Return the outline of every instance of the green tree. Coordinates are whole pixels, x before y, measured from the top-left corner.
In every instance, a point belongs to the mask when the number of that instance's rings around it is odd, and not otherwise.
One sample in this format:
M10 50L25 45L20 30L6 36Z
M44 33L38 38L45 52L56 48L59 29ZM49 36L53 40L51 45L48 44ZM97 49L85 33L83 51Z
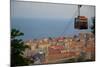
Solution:
M93 20L93 24L91 28L93 30L91 31L95 36L95 17L93 17L92 20Z
M23 53L26 48L28 48L28 46L24 45L24 44L23 40L18 38L19 36L23 36L25 34L19 31L20 30L12 29L11 32L11 66L19 66L28 65L29 63L29 59L23 57Z

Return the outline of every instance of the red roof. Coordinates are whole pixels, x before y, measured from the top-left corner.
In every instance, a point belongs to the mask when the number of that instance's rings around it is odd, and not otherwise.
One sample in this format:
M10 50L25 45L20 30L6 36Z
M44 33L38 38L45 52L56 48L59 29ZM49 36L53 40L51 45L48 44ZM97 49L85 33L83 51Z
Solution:
M64 40L64 37L59 37L57 38L55 39L57 40Z
M61 49L59 50L64 49L64 46L60 45L59 45L55 45L57 46L50 46L50 48L55 49Z

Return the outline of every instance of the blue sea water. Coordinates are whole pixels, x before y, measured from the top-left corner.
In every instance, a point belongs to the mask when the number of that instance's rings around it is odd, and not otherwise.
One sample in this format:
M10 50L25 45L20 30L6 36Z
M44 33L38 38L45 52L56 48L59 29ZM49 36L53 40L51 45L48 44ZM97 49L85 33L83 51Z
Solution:
M22 37L21 38L25 40L33 39L37 38L36 39L38 38L51 37L68 36L71 36L76 35L80 32L87 31L85 32L90 31L90 29L86 30L78 30L74 29L74 18L68 19L32 19L18 18L11 18L11 29L14 28L18 29L19 30L24 33L24 36ZM90 26L91 22L91 20L89 23Z

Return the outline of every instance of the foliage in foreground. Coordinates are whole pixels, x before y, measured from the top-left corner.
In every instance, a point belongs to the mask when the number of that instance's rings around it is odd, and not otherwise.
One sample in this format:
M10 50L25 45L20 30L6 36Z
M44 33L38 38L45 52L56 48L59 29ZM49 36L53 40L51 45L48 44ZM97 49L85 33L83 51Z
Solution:
M19 36L23 36L25 34L19 31L20 30L12 29L11 32L11 66L19 66L28 65L30 62L30 60L26 58L23 57L23 52L24 52L27 47L28 49L28 46L24 45L24 43L22 39L18 39Z

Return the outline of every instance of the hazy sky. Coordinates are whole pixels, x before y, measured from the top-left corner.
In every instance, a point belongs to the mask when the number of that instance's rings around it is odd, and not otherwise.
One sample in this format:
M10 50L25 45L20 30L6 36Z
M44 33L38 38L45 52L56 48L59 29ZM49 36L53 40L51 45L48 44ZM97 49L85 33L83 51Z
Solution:
M74 16L77 15L77 5L72 5L58 4L47 3L43 3L29 2L20 2L19 1L11 3L11 13L12 11L11 16L14 18L42 18L57 19L61 19L72 18L73 16L74 14ZM92 6L82 6L81 10L81 14L79 15L83 15L89 17L87 18L94 17L94 7Z
M88 28L87 30L78 30L74 28L74 19L77 15L78 14L77 9L78 6L76 5L60 4L48 3L32 2L22 2L21 0L21 2L12 0L11 3L11 28L15 28L18 29L24 33L24 37L25 41L27 39L31 39L43 37L49 37L62 36L61 34L64 32L63 36L64 35L71 36L79 33L80 32L89 32L92 30L89 27L90 25L91 27L92 19L90 18L94 17L95 13L95 9L94 6L87 6L85 5L80 8L80 13L81 11L80 15L85 16L88 18Z

